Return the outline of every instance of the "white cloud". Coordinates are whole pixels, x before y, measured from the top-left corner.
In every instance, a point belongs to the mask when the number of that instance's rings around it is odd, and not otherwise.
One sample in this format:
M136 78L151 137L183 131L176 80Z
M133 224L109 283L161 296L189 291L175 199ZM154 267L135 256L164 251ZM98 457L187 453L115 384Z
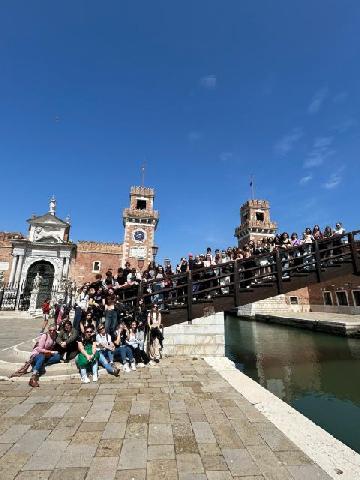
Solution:
M299 182L300 185L303 186L310 182L313 178L313 175L310 174L310 175L305 176L300 179Z
M318 113L324 101L328 95L328 89L325 87L315 93L308 107L308 113L310 114L314 114Z
M208 75L203 77L202 77L199 82L201 87L208 89L215 89L217 85L217 79L215 75Z
M327 158L335 153L335 150L332 149L331 146L333 142L333 137L331 136L329 137L319 137L314 140L313 146L306 159L304 163L304 168L309 168L316 167L322 165Z
M289 134L285 135L274 145L274 149L277 154L281 156L286 156L294 147L295 143L301 139L303 135L303 131L302 128L297 127L292 130Z
M333 189L335 188L341 183L342 179L341 170L338 171L333 173L332 173L328 179L323 185L324 188L329 189Z
M232 159L233 157L233 153L228 151L225 151L220 153L219 157L222 162L226 162Z
M194 142L200 139L202 135L201 134L199 131L192 131L188 133L188 139L190 142Z

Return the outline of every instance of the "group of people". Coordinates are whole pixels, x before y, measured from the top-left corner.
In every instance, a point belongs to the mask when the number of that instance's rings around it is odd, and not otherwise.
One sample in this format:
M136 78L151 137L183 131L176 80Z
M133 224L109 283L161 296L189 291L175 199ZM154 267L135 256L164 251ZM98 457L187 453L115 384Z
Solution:
M19 376L25 374L31 366L32 374L28 384L33 387L39 387L39 378L45 371L45 367L58 363L74 360L79 370L82 383L90 383L89 373L95 383L98 379L99 364L111 375L118 376L120 371L115 362L120 362L122 370L126 373L147 366L154 366L160 361L163 344L162 324L161 313L156 303L152 304L148 310L140 304L136 315L128 315L126 311L117 300L113 290L110 286L104 287L99 285L98 278L89 287L84 286L79 293L75 307L75 315L73 321L70 320L70 310L67 306L57 305L52 309L48 298L42 305L44 321L39 337L30 355L29 361L11 376ZM56 311L53 324L48 325L52 310Z

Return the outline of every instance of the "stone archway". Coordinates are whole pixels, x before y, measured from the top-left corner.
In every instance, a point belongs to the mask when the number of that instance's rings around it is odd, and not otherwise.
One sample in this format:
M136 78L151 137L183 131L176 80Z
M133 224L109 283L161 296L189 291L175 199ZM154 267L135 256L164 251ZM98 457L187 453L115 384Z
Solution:
M42 277L36 302L36 308L40 308L42 304L46 298L51 298L51 294L54 281L54 275L55 271L54 267L52 263L44 260L40 260L35 262L30 265L28 269L25 283L24 294L25 296L29 296L33 287L34 278L38 274Z

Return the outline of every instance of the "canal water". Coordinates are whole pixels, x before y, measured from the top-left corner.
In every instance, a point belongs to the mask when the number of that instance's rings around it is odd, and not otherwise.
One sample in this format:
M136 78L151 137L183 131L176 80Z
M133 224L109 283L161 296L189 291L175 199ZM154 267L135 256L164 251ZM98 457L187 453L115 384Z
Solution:
M277 396L360 454L360 339L351 339L290 327L245 320L234 316L227 316L225 323L226 355L234 362L240 370Z

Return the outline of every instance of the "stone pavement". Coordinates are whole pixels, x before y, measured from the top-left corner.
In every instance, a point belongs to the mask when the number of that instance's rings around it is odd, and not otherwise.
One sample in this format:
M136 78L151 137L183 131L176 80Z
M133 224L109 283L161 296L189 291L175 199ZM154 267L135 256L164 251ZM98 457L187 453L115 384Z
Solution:
M57 479L65 480L96 479L140 480L147 479L211 480L312 479L321 480L330 478L304 454L202 359L166 358L159 366L146 368L117 377L103 376L98 383L83 385L77 380L42 383L39 389L31 389L24 383L0 382L0 479L5 480Z

